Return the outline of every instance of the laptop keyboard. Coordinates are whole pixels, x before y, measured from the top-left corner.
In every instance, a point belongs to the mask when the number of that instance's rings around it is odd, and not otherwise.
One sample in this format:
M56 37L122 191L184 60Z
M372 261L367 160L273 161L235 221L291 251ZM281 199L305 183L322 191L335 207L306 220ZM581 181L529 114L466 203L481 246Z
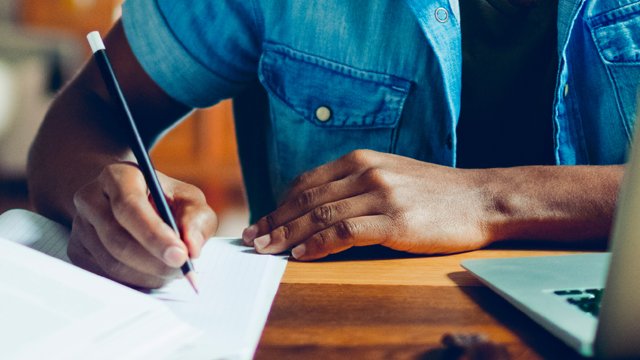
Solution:
M600 309L600 305L604 289L570 289L568 290L555 290L553 293L566 299L567 302L577 307L581 310L594 316L594 317L598 317Z

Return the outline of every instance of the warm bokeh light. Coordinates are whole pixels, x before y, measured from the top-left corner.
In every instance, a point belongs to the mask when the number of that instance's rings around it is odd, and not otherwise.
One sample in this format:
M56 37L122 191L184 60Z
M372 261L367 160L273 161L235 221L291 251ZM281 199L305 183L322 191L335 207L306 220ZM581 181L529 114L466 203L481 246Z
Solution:
M48 105L57 90L77 69L88 53L84 38L89 31L96 30L106 33L115 20L119 19L121 0L0 0L0 79L7 78L2 84L28 83L19 90L0 87L0 98L8 101L0 102L4 119L0 119L0 161L0 212L13 207L28 207L24 173L27 150ZM152 152L153 163L162 172L198 186L204 191L210 204L221 215L223 235L238 235L247 218L242 180L236 148L231 102L227 101L213 108L195 112L161 140ZM2 92L21 96L2 96ZM25 58L15 59L18 55L23 53Z

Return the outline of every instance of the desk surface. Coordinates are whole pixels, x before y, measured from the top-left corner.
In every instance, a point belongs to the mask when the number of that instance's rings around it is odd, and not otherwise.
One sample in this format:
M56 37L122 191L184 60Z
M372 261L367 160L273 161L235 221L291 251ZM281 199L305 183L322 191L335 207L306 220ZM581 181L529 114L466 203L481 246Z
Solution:
M408 256L378 248L359 249L335 256L327 261L307 263L290 261L276 297L256 354L257 359L309 358L328 359L440 359L442 354L441 338L446 333L479 333L488 336L491 341L505 346L511 359L580 358L577 354L472 277L459 264L462 260L476 258L558 255L573 253L577 251L504 249L484 250L447 256L429 257Z

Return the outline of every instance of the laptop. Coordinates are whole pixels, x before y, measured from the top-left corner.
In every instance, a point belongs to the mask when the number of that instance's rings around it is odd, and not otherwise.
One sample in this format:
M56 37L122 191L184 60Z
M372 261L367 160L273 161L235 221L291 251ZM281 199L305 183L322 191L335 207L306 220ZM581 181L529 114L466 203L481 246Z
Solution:
M464 260L461 265L489 287L582 355L606 358L640 358L640 284L636 283L640 278L640 125L635 135L618 200L609 252L572 255L498 259Z

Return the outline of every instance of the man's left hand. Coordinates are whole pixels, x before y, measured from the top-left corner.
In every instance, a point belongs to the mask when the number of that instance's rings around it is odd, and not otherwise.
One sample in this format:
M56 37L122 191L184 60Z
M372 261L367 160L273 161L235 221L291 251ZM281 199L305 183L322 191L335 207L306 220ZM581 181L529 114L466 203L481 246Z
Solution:
M292 255L299 260L313 260L357 246L379 244L396 250L427 254L460 252L484 247L494 240L486 220L492 214L491 197L486 187L486 174L481 170L464 170L431 164L400 156L367 150L357 150L299 176L276 210L245 230L243 236L245 244L252 246L260 253L273 254L292 249Z

